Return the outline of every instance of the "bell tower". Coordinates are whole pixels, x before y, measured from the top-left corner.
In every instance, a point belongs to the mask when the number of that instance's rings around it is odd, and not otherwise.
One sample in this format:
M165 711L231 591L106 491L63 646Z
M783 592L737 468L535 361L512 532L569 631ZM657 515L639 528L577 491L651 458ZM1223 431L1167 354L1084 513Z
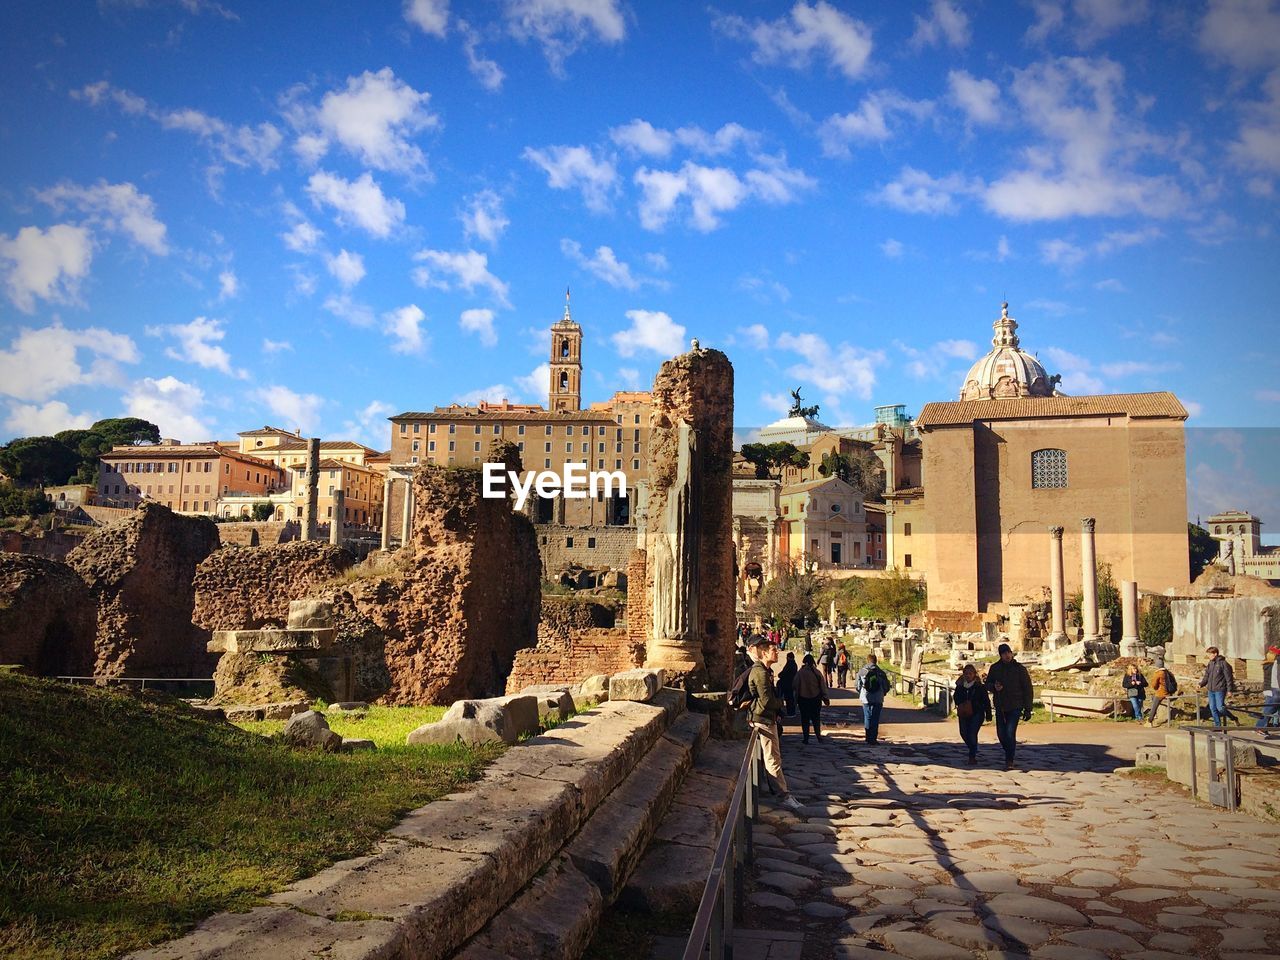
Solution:
M581 409L581 381L582 363L581 359L582 329L570 316L569 293L567 289L563 318L551 326L550 387L548 409L552 411L577 411Z

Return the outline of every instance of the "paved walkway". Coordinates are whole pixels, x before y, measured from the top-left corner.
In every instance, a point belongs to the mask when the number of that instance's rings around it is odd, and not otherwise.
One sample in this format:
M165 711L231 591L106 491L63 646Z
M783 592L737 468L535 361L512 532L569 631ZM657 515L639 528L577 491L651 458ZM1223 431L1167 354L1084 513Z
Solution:
M883 729L890 742L871 747L862 742L860 726L833 726L823 742L800 746L798 730L784 737L784 767L796 795L808 805L796 814L766 803L759 829L751 906L742 926L756 929L753 956L796 956L796 933L804 960L835 958L937 960L1030 956L1036 960L1169 960L1186 957L1258 960L1280 956L1280 827L1198 805L1166 785L1110 772L1131 762L1135 746L1162 741L1159 731L1110 722L1022 725L1018 769L1007 774L990 724L983 728L983 764L970 768L953 721L936 723L906 703L889 704ZM849 723L856 715L839 699L831 720ZM784 931L773 953L767 930Z

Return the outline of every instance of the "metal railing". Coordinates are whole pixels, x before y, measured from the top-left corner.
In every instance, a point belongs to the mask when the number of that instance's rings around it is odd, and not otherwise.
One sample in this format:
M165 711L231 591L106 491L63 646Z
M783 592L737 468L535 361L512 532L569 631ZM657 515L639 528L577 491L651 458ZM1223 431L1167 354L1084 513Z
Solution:
M921 698L921 707L940 713L944 717L950 716L953 711L953 687L951 683L930 676L912 677L900 672L892 673L894 691Z
M1265 732L1270 728L1246 728L1253 736L1230 732L1220 727L1186 726L1179 729L1188 733L1190 740L1190 789L1193 799L1199 799L1196 741L1197 736L1205 738L1206 745L1208 802L1234 812L1237 808L1235 762L1233 744L1241 743L1262 751L1272 751L1272 756L1280 760L1280 743L1272 742L1272 735ZM1216 752L1218 746L1224 747L1224 769L1220 777Z
M1111 720L1121 720L1121 707L1130 703L1128 695L1094 695L1079 693L1043 691L1040 699L1049 716L1049 722L1055 722L1056 718L1055 705L1060 703L1068 710L1067 702L1080 700L1097 701L1111 704ZM1172 725L1174 707L1178 704L1190 700L1194 707L1197 722L1201 721L1201 700L1198 693L1179 693L1162 698L1162 703L1168 712L1168 725Z
M752 833L759 811L759 791L765 776L758 731L752 727L732 799L716 848L709 875L683 956L683 960L701 960L708 955L711 960L732 960L734 919L744 902L746 869L754 860Z

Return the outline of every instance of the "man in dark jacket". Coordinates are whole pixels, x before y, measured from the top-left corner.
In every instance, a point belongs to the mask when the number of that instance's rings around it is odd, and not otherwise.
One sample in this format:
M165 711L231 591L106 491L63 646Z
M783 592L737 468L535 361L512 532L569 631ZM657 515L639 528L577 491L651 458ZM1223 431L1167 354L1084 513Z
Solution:
M782 803L794 809L802 806L790 793L781 762L780 739L777 726L779 712L783 705L774 682L773 667L778 659L778 647L766 637L752 637L751 652L756 661L752 667L748 679L749 694L752 698L749 714L750 723L758 731L766 770L775 782Z
M1209 709L1214 726L1225 726L1227 714L1226 699L1234 687L1234 680L1232 668L1216 647L1210 647L1205 651L1210 657L1199 686L1206 689Z
M1011 647L1007 644L1001 644L998 649L1000 659L990 667L984 684L992 694L997 735L1006 755L1005 770L1013 769L1016 750L1016 734L1019 718L1030 721L1033 704L1033 691L1030 677L1025 667L1014 659Z

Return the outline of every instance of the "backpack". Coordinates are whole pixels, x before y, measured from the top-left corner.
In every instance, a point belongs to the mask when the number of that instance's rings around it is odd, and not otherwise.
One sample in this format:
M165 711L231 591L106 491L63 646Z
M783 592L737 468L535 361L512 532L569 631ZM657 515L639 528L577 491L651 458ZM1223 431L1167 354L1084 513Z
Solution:
M1167 695L1172 695L1177 693L1178 687L1177 681L1170 669L1164 667L1164 684Z
M728 700L731 709L739 710L749 708L756 698L750 691L749 677L752 668L748 667L736 678L730 690Z
M873 667L867 674L864 679L863 686L867 693L877 693L881 691L882 677L887 681L887 678L879 667Z
M849 661L848 654L843 650L839 652L837 659L837 665L843 668L847 667Z

